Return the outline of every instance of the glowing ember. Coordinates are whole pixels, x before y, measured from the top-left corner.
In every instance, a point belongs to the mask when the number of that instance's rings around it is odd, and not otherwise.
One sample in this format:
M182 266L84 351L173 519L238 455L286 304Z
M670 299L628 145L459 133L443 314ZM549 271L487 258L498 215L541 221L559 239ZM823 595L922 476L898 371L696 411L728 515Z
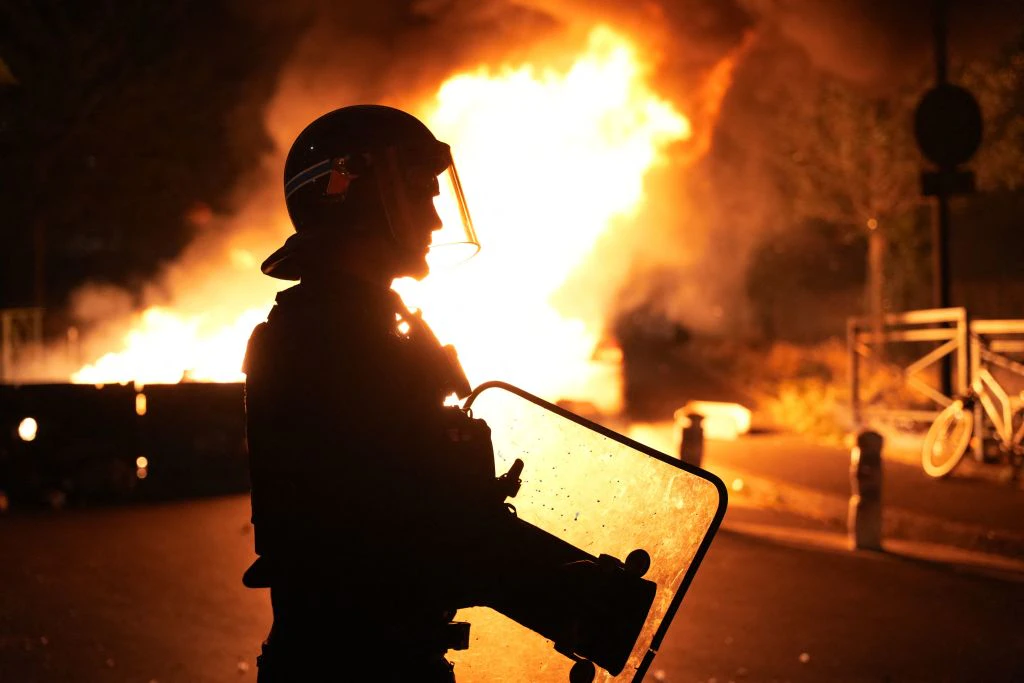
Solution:
M458 74L441 85L436 100L419 112L439 137L452 145L483 251L458 270L440 273L421 283L403 281L395 284L411 306L420 307L443 341L455 344L473 385L492 379L508 380L547 398L588 401L604 409L617 409L619 398L619 358L607 354L601 362L594 360L603 320L573 318L574 302L562 300L558 311L550 301L574 271L584 263L602 234L637 211L644 199L643 178L669 143L691 137L690 123L646 84L647 67L629 41L607 28L594 29L584 52L565 70L530 64ZM269 301L228 321L176 315L166 308L149 308L125 339L125 351L108 354L74 374L73 382L176 382L185 379L237 382L247 336L269 308ZM231 256L236 263L249 253L237 252ZM249 309L251 299L235 310Z

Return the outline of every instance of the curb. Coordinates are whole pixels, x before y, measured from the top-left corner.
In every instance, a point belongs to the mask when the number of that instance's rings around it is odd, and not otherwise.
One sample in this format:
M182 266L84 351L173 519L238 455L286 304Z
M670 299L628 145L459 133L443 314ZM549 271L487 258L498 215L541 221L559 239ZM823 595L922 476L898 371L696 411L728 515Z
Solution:
M987 553L981 553L945 545L898 539L886 539L883 550L852 549L847 533L830 530L818 530L739 521L731 523L727 521L723 528L732 532L802 548L815 548L844 553L855 553L864 556L886 556L950 565L1010 581L1024 584L1024 561Z
M883 538L922 542L949 546L964 550L1000 556L1016 560L1024 560L1024 535L1017 533L942 519L889 506L883 509L882 532ZM721 478L730 490L730 502L761 508L783 511L846 528L849 503L848 498L751 474L734 468L714 466L707 468Z

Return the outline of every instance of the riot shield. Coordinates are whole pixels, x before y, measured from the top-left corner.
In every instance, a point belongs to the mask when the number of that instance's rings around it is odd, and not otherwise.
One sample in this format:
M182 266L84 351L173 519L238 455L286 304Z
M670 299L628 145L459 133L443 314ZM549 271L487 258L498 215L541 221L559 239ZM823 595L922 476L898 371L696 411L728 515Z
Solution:
M459 683L525 682L536 683L582 680L641 682L725 513L727 494L722 481L712 474L636 442L508 384L493 381L479 386L465 401L464 407L491 427L497 472L518 471L517 459L522 462L518 492L509 500L524 531L516 549L530 568L551 557L598 567L595 591L577 590L576 579L563 580L541 605L531 605L529 595L513 590L509 601L459 611L457 619L471 623L469 649L449 652ZM552 626L574 602L604 603L597 629L607 640L576 647L564 628ZM581 662L590 670L579 680ZM605 594L617 596L610 602L604 601Z

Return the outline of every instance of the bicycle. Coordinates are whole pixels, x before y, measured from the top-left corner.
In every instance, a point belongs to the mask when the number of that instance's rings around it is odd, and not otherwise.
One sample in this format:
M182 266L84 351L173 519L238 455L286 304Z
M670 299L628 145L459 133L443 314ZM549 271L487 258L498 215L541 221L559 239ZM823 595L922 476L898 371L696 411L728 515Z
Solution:
M940 412L929 428L922 445L922 463L925 473L932 477L941 478L948 476L962 460L973 439L981 439L980 447L973 449L975 460L985 462L1008 460L1013 469L1012 476L1015 481L1019 478L1024 458L1024 391L1011 396L985 366L978 369L970 390L965 395L958 397ZM997 456L990 456L993 446Z

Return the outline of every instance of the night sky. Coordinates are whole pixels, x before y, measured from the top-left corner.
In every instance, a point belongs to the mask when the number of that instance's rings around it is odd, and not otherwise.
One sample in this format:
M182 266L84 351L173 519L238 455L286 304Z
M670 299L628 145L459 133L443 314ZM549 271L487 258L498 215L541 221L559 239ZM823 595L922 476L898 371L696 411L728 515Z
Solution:
M89 278L129 286L149 276L161 262L175 257L192 236L193 220L205 208L220 209L236 178L270 146L258 113L270 93L276 69L297 32L283 25L275 33L255 25L221 2L39 3L3 2L6 16L0 23L0 53L16 83L0 88L0 175L5 253L1 305L22 305L33 302L33 240L38 234L46 241L45 302L60 305L74 287Z

